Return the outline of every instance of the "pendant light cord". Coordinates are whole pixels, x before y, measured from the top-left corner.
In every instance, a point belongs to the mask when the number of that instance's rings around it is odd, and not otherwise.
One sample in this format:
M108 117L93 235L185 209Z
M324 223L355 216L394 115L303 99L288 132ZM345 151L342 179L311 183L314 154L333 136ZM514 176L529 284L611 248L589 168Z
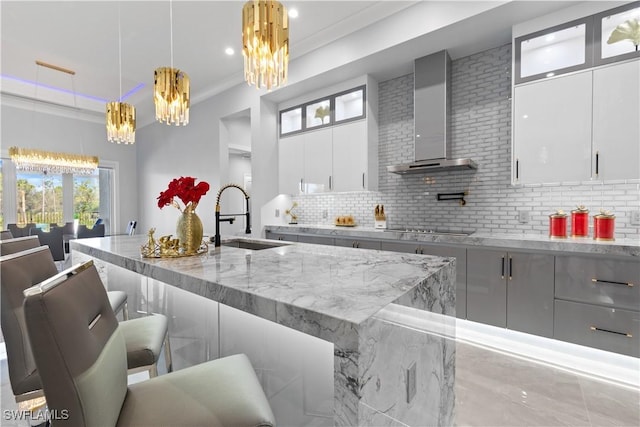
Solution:
M173 71L173 19L172 4L172 0L169 1L170 9L170 42L171 68Z
M121 13L120 2L118 2L118 33L119 47L118 45L119 53L119 97L118 101L122 103L122 69L121 64L122 66L121 37Z

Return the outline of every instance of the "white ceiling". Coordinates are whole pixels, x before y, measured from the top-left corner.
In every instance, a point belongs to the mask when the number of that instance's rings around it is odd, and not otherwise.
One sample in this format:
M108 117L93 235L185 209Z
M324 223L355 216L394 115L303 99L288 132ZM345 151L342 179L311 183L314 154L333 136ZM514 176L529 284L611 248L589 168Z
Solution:
M58 1L40 2L3 0L1 5L2 23L1 53L2 91L83 108L103 112L105 100L116 100L120 97L118 41L119 12L122 46L122 95L144 83L143 88L127 99L141 110L152 107L153 70L158 67L171 65L170 3L166 1ZM173 24L173 65L190 75L192 100L197 100L199 96L218 92L243 81L243 59L241 53L241 22L243 1L181 1L172 2ZM284 4L299 10L299 17L290 22L290 52L293 59L349 33L390 15L412 4L405 1L292 1ZM76 71L75 77L35 65L36 59ZM97 100L49 90L24 81L46 85L98 98ZM237 52L232 57L223 53L228 46Z
M171 65L170 3L166 1L13 1L1 0L1 93L71 106L103 114L106 101L112 101L140 86L126 101L136 106L139 125L153 121L153 70L158 67ZM172 4L173 22L173 65L190 75L192 104L243 82L243 61L241 53L241 20L243 1L192 1L174 0ZM436 47L446 37L448 49L454 58L510 41L511 24L566 6L568 2L518 2L492 2L498 5L507 4L477 18L477 22L466 20L459 29L445 29L430 39L418 38L371 56L355 65L368 72L387 77L410 71L412 59L421 55L430 43ZM290 52L293 60L422 2L412 1L296 1L283 1L286 7L299 10L299 17L290 21ZM76 71L74 76L35 65L36 59ZM122 93L119 88L119 21L122 46ZM232 57L223 53L228 46L237 52Z

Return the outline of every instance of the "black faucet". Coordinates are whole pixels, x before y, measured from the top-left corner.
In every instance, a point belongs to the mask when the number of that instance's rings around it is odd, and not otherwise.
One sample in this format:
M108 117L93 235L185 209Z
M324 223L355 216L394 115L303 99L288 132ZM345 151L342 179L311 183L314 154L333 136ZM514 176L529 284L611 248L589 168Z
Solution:
M238 185L234 184L227 184L220 189L217 194L215 213L215 227L214 246L218 248L221 244L220 233L220 222L228 222L232 225L235 220L235 216L246 216L246 225L245 234L251 234L249 201L249 197L250 197L244 189ZM244 194L246 201L246 213L242 214L227 214L221 215L220 210L220 198L224 190L231 187L239 189Z

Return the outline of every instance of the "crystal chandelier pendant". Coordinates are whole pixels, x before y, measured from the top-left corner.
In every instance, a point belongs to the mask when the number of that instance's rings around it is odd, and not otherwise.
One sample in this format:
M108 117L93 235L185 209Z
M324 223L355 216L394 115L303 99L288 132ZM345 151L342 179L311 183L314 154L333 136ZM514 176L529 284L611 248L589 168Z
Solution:
M190 93L190 80L187 74L181 70L170 67L160 67L154 71L154 94L155 112L156 120L166 124L185 125L189 123Z
M284 85L287 81L289 53L289 27L287 9L278 1L253 0L246 3L243 8L243 50L245 79L249 85L255 85L258 89L266 86L267 90Z
M108 102L106 108L107 121L106 125L108 141L113 143L134 144L135 140L136 120L135 107L127 103L115 102Z

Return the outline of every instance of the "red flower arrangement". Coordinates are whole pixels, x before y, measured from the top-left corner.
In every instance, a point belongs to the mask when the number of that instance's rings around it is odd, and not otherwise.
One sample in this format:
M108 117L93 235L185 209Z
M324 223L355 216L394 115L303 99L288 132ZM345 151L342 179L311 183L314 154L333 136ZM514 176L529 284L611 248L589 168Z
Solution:
M166 206L171 205L175 207L182 212L179 204L175 201L175 197L179 198L185 205L184 211L190 210L193 211L199 202L201 197L207 193L210 188L209 183L202 181L196 185L195 182L196 178L190 177L181 177L178 179L173 179L169 184L167 190L161 192L157 199L158 199L158 207L161 209Z

